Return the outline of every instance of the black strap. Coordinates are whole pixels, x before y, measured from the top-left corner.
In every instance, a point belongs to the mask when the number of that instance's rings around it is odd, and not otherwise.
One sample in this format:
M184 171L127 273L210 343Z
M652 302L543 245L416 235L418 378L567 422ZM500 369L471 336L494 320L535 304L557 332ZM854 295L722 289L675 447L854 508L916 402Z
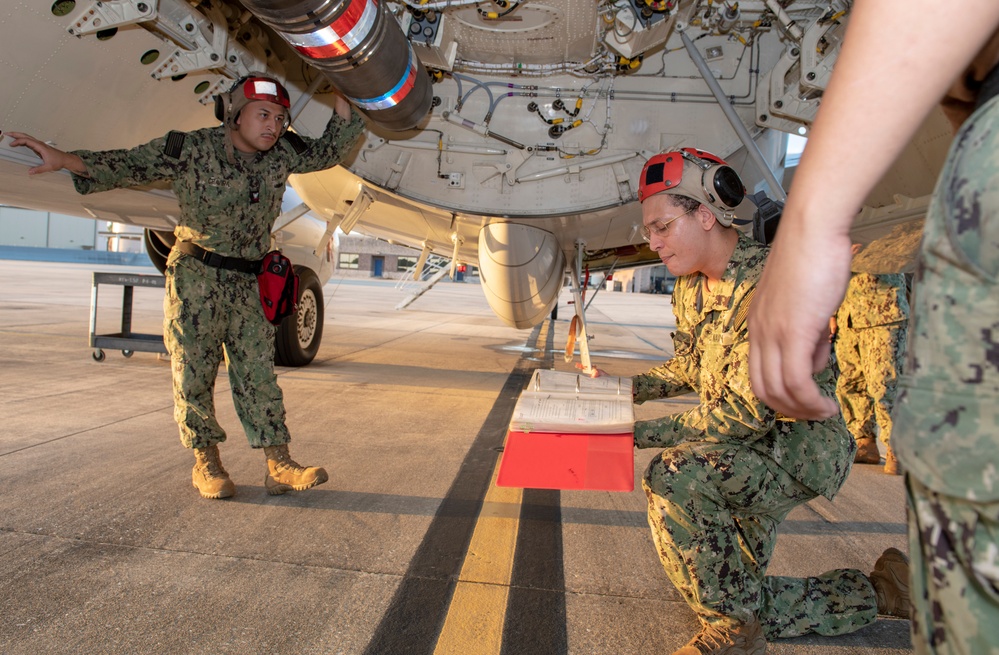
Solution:
M297 155L301 155L309 149L309 147L303 139L297 133L286 131L282 137L293 148Z
M259 274L261 266L261 260L249 260L233 257L227 257L211 251L206 250L190 242L182 241L177 241L174 246L179 252L192 257L211 267L233 270L246 273Z
M999 94L999 63L990 70L990 71L982 81L976 98L975 111L982 106L993 97Z

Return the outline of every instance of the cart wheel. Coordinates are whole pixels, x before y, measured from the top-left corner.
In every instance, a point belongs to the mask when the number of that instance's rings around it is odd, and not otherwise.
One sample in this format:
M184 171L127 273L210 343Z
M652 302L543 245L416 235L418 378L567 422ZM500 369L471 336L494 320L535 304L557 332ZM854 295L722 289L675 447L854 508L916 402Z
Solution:
M129 358L134 354L134 351L125 349L127 350L122 350L122 353L124 357Z
M104 351L100 349L96 349L92 354L92 358L97 362L103 362L105 359L105 355Z

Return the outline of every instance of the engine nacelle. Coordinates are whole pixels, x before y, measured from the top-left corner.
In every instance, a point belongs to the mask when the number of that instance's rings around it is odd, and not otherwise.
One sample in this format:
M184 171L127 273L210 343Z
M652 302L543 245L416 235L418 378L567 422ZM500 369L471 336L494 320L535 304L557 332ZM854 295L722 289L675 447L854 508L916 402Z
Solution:
M521 329L533 327L548 316L556 303L565 278L565 258L554 235L544 230L516 223L493 223L482 227L478 237L478 263L482 287L488 303L498 317L509 325Z

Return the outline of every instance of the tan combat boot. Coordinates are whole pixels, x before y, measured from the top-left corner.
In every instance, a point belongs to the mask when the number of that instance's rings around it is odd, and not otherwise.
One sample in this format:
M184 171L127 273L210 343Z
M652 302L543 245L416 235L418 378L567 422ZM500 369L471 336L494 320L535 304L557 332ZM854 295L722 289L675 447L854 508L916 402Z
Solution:
M320 467L303 467L293 460L290 456L287 443L282 445L265 447L264 451L267 459L268 473L265 479L265 485L270 495L280 495L292 490L301 491L323 483L328 480L328 475L325 469Z
M895 548L888 548L878 559L875 564L874 571L868 576L875 591L878 614L894 616L907 619L911 618L911 606L909 588L909 561L905 554Z
M877 440L873 438L861 438L856 441L857 445L857 450L855 456L854 462L864 464L880 464L880 455L877 444Z
M686 645L672 654L677 655L765 655L767 644L759 621L755 619L752 622L733 627L717 627L710 625L704 625L701 631Z
M884 466L884 472L891 475L901 475L902 471L898 461L895 456L890 446L886 450L886 462Z
M192 472L192 485L198 489L202 497L209 499L229 498L235 494L235 486L221 462L217 443L209 447L194 449L196 463Z

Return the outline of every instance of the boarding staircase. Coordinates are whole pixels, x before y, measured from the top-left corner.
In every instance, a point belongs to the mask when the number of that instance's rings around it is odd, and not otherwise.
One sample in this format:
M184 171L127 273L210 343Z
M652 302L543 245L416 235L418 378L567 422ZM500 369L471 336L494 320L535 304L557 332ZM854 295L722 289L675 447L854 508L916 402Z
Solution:
M439 255L431 254L427 258L422 267L422 271L416 272L419 262L409 269L396 285L396 289L408 294L401 302L396 305L395 309L402 310L432 288L450 272L450 260Z

